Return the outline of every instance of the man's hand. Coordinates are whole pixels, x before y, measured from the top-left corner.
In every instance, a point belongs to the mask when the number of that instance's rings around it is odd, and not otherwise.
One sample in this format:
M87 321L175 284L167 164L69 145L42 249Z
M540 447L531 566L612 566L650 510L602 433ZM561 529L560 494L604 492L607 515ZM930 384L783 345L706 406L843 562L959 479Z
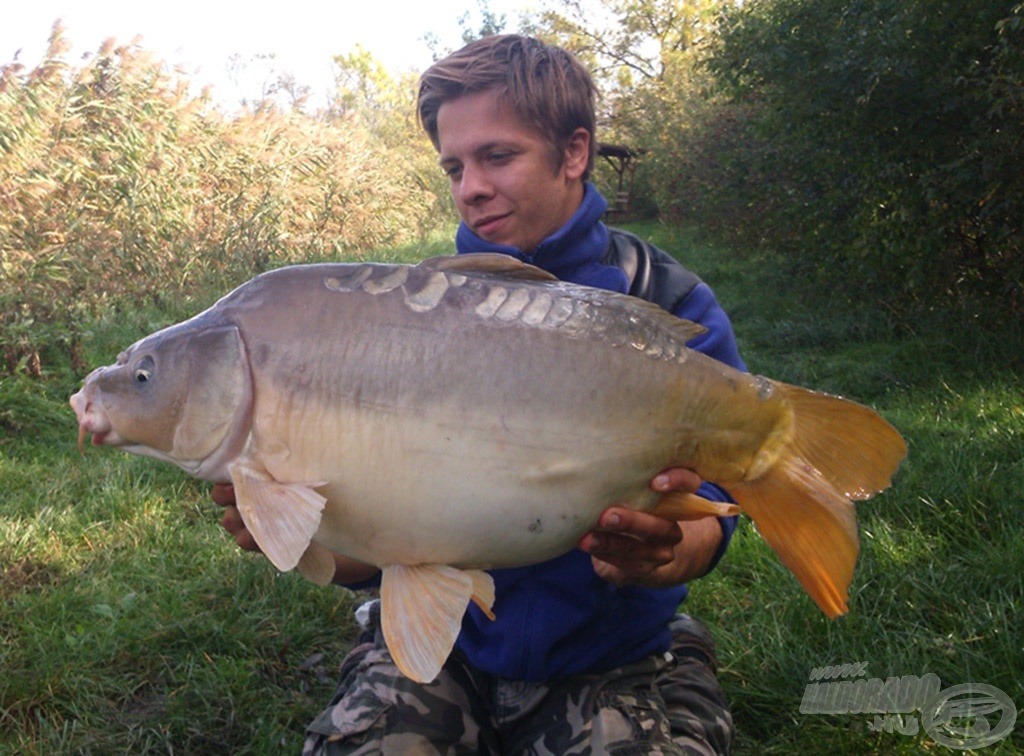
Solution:
M602 512L596 529L580 538L579 547L592 556L595 573L617 585L635 584L651 587L666 587L680 584L703 574L708 568L722 538L721 525L712 517L686 522L678 522L621 507L613 506ZM701 484L701 478L692 471L674 467L656 476L651 484L652 489L662 494L674 491L694 493Z
M235 502L234 490L232 484L222 484L218 483L213 486L211 497L215 503L226 508L220 523L222 527L232 535L239 547L247 551L262 552L245 525Z

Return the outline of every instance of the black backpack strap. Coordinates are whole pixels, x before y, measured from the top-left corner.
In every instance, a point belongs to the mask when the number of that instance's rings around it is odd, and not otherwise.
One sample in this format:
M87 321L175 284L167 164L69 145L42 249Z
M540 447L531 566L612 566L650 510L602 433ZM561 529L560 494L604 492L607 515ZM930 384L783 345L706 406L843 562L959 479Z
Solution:
M658 248L644 241L635 235L620 229L609 228L609 244L601 263L620 268L626 275L629 282L628 294L653 302L668 311L674 312L678 306L701 281L697 275L687 269L677 260Z

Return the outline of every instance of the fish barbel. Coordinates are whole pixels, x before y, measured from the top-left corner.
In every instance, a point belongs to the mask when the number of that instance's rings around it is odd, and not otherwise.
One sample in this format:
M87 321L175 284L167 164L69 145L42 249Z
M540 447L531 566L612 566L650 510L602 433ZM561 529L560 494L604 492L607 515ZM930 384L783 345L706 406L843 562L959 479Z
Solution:
M167 460L202 480L233 483L240 515L260 548L279 570L298 570L321 584L332 579L335 552L382 568L382 625L389 649L404 674L423 682L434 678L450 652L470 600L491 613L494 582L484 570L537 563L571 550L609 505L620 504L674 519L729 514L737 508L678 493L659 498L647 485L654 475L669 467L686 467L726 489L822 610L831 617L844 613L859 546L853 503L887 488L907 449L899 433L875 412L854 402L737 371L685 346L704 329L633 297L563 282L507 256L483 254L436 258L417 265L323 264L293 266L261 274L189 320L149 335L120 354L115 365L94 369L71 400L82 434L91 433L93 443Z

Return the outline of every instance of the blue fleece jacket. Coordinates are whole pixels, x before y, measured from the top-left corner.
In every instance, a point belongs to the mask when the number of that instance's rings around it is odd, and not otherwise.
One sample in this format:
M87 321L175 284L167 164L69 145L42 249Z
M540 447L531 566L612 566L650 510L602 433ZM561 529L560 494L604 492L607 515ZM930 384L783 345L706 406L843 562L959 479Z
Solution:
M469 607L456 647L476 669L506 678L537 681L563 675L606 670L670 648L669 622L688 593L685 585L664 589L617 587L595 575L589 555L576 550L552 560L534 566L490 571L496 587L495 621L488 620L474 604ZM564 227L541 243L531 255L509 246L487 243L462 223L455 239L458 253L499 252L543 268L562 280L625 293L629 285L622 269L600 264L608 243L608 230L601 220L608 206L594 186L588 184L582 205ZM700 283L680 304L674 314L706 326L708 332L690 342L688 346L745 371L729 320L707 285ZM737 518L720 518L724 537L712 566L722 557L734 530ZM715 501L731 501L726 493L711 483L704 483L699 494Z

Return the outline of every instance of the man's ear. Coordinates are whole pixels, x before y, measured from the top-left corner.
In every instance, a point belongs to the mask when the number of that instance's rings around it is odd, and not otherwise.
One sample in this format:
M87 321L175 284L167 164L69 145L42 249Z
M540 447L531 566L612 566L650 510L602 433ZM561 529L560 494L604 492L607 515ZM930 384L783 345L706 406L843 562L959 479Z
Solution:
M587 129L580 127L570 136L566 146L563 165L565 169L567 178L571 180L580 179L585 173L589 162L590 154L591 134Z

